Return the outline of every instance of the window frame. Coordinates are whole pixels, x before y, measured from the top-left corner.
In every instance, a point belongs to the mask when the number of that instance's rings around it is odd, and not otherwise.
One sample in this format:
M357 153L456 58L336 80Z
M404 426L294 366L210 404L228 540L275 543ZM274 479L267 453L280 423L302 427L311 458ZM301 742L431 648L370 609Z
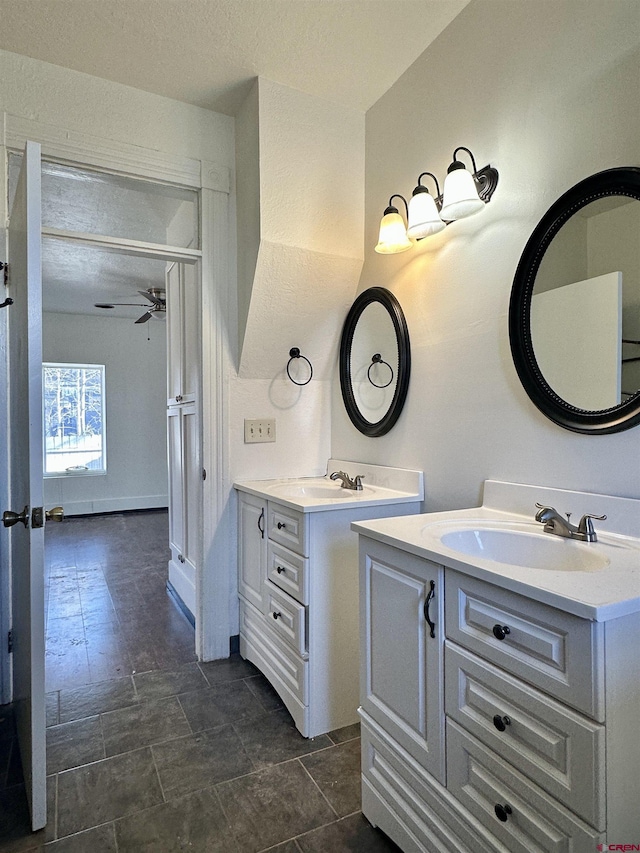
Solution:
M107 436L106 413L106 368L105 364L64 362L42 362L42 416L43 438L43 477L47 479L73 477L82 477L107 476ZM101 421L102 427L101 431L102 443L101 451L102 457L102 468L98 469L74 470L67 470L51 472L47 472L47 456L45 420L45 384L44 373L46 368L81 369L99 370L101 374Z

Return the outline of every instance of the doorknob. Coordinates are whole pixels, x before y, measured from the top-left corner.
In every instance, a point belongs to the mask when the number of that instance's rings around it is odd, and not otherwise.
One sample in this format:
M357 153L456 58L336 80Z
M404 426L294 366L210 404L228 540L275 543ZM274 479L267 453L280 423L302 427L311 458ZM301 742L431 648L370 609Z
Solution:
M11 527L19 522L22 522L26 528L29 523L29 507L25 506L23 512L18 514L12 511L5 511L3 514L3 525L6 527Z
M46 511L45 514L46 521L62 522L64 518L64 510L62 506L58 506Z

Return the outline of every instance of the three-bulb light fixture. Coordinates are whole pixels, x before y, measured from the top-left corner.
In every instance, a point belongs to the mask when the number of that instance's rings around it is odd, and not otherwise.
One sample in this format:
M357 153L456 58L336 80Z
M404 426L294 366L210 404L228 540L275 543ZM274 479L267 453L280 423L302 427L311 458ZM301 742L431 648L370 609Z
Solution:
M394 194L389 200L389 206L385 209L380 225L379 239L374 251L383 254L401 253L412 247L416 241L440 232L453 221L470 216L482 210L491 198L498 182L498 171L489 165L478 171L472 152L463 146L454 150L452 163L448 168L442 195L436 176L429 172L421 173L409 203L402 195ZM469 154L473 167L472 174L456 156L462 150ZM433 197L421 181L428 176L434 179L437 196ZM406 211L407 225L393 202L395 198L402 199Z

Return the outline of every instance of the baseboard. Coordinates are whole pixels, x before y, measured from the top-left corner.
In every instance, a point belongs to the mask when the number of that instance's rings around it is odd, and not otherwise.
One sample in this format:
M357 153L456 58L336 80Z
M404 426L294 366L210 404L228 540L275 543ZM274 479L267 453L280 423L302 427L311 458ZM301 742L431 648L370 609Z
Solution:
M121 498L79 501L62 501L65 512L65 516L70 517L111 513L138 510L168 508L168 495L150 495L148 496L136 496Z
M166 588L172 599L178 608L183 614L191 625L195 628L195 618L180 596L171 582L167 580L166 584Z
M239 634L230 637L230 655L238 654L240 649L240 639Z

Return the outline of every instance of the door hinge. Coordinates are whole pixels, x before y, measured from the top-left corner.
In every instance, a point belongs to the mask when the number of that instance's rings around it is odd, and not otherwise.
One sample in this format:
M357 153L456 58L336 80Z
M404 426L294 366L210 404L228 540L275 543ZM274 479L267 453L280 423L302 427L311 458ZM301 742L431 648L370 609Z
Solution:
M13 651L13 637L12 630L8 630L7 641L7 650L10 655Z
M202 477L203 481L206 480L207 474L206 470L204 467L202 470Z

